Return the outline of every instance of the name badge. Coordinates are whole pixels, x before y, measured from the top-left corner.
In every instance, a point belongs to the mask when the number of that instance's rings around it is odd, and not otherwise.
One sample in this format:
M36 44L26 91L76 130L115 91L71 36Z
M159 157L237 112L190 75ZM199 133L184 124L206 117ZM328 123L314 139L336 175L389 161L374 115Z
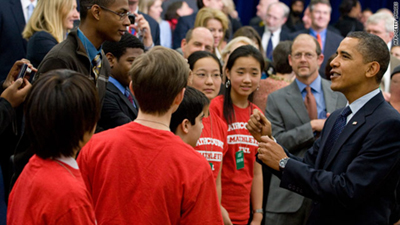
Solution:
M236 169L238 170L244 168L244 154L242 150L241 150L237 152L236 153Z

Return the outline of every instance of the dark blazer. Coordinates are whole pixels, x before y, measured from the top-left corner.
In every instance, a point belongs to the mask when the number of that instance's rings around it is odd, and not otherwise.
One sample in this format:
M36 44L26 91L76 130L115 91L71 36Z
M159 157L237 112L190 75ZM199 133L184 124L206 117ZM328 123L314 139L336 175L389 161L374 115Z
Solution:
M173 49L177 49L177 48L181 47L181 40L185 38L187 31L193 28L197 14L197 12L194 12L193 14L186 16L181 17L179 18L175 29L173 32Z
M0 81L5 80L6 76L7 76L9 71L15 62L16 61L21 59L26 56L26 51L27 41L22 38L22 34L25 24L25 20L20 0L1 0L0 15Z
M364 224L389 224L389 216L395 200L395 189L399 179L400 172L399 168L400 164L400 114L384 100L383 95L379 93L363 106L350 120L332 148L325 164L321 166L321 159L332 128L342 109L333 112L327 120L320 137L308 151L302 159L289 154L290 157L283 172L273 172L282 178L279 186L313 199L312 210L307 224Z
M154 45L160 45L160 30L159 23L147 14L146 14L142 12L138 11L138 13L143 15L143 16L147 21L149 24L151 31L151 33Z
M279 144L280 143L291 153L302 158L304 154L313 144L315 139L310 123L310 119L297 83L294 80L290 85L271 93L268 97L266 112L266 116L271 123L273 134ZM297 212L302 205L304 197L295 193L279 187L280 181L276 176L272 176L271 181L266 208L266 212L281 213L292 213ZM324 95L325 104L327 113L331 113L340 108L344 107L348 101L342 93L332 91L330 87L331 82L325 79L321 79L322 90ZM285 200L290 199L290 202Z
M138 109L136 109L126 96L122 94L120 90L112 83L108 81L107 89L102 109L101 113L101 117L98 123L104 130L112 128L128 123L132 121L137 117L138 113ZM133 95L132 95L135 105L138 106L137 102Z
M330 56L336 53L336 51L340 44L343 39L344 38L340 35L334 32L329 29L327 29L325 44L323 52L324 58L323 62L320 67L319 72L320 76L324 78L325 78L325 68L328 60ZM303 33L310 34L310 30L309 29L305 29L291 34L291 40L294 40L296 36Z
M29 39L27 49L27 53L26 57L31 63L36 69L45 56L54 46L58 44L57 40L50 34L44 31L38 31L40 32L35 32Z

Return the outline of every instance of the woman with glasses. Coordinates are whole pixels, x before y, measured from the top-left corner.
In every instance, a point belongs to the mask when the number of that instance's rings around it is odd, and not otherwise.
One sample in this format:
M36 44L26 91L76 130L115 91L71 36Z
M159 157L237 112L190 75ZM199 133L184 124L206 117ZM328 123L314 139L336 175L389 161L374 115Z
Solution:
M79 19L79 15L77 8L76 0L39 0L32 15L23 32L23 37L28 40L27 51L26 58L31 62L34 67L38 67L38 66L48 52L57 44L63 41L66 37L69 30L73 28L74 24L74 21Z

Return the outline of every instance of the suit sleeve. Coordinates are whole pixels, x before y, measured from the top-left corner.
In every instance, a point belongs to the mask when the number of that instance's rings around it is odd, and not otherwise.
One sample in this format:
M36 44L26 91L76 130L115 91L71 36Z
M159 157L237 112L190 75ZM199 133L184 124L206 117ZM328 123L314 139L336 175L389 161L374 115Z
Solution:
M279 100L275 98L275 95L269 95L268 97L266 111L266 116L271 123L272 127L272 134L280 144L284 146L289 152L293 154L297 152L305 147L310 146L314 140L313 132L310 123L306 123L296 127L292 129L287 129L287 124L285 125L284 119L282 115L285 113L292 113L293 115L296 113L286 108L281 110L285 110L285 112L281 111L279 107ZM294 116L293 118L297 120Z
M51 58L47 58L41 62L38 68L38 70L33 79L33 81L34 81L40 77L40 75L49 71L57 69L64 69L68 68L69 69L76 70L75 66L73 64L69 63L68 63L62 59L50 57Z
M100 126L101 126L105 129L113 128L130 122L133 121L126 114L122 112L120 107L118 103L120 100L116 99L116 97L111 94L107 92L105 96L105 97L101 113L101 117L99 122Z
M330 171L316 169L311 162L315 162L319 141L316 141L313 148L306 153L303 161L293 160L289 160L281 177L281 187L295 192L307 197L323 202L338 202L346 208L351 209L355 209L364 202L369 200L377 192L385 192L385 187L393 186L397 183L399 174L399 154L400 140L398 137L400 130L400 121L396 119L389 119L375 125L367 132L365 137L360 137L360 143L351 142L342 146L341 150L336 157L337 160L336 165L342 163L351 153L355 156L351 161L342 165L345 170L341 173L334 173Z

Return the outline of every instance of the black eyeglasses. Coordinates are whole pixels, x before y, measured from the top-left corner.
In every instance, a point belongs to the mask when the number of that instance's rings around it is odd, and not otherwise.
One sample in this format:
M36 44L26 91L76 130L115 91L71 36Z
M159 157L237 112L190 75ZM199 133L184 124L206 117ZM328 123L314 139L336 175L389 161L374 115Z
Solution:
M127 17L129 17L130 22L132 23L130 24L134 24L135 22L135 16L128 11L126 12L119 13L105 7L98 5L100 8L107 11L115 14L119 16L121 21L122 20L123 20ZM87 9L89 9L93 6L88 6Z

